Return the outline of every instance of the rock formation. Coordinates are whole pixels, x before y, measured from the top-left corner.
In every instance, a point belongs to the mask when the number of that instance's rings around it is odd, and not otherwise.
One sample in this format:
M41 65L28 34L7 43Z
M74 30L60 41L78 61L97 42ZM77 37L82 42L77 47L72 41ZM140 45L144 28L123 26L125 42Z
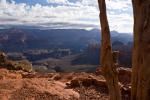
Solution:
M17 70L12 71L2 68L0 68L0 100L80 100L78 99L80 95L72 89L66 89L66 84L60 81L50 80L51 77L55 76L55 73L53 76L53 74L45 76L45 75L38 76L33 73L26 72L22 71L15 71ZM30 75L27 74L34 74L35 76L33 77ZM24 77L24 75L28 76L29 77Z
M14 61L7 59L7 55L3 52L0 52L0 68L6 68L10 70L23 70L29 72L33 71L32 70L32 64L28 61L26 60Z

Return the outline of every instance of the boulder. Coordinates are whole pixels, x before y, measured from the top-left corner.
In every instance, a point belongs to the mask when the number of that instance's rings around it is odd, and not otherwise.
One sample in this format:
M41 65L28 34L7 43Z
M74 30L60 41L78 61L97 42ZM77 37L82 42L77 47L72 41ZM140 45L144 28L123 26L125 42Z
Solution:
M130 84L131 82L131 75L132 71L131 68L118 67L117 69L119 81L120 82L123 84ZM97 69L95 73L97 75L102 75L102 72L100 67L98 68Z
M129 68L120 67L116 70L118 70L118 75L119 73L118 78L119 76L119 81L123 84L130 84L131 82L131 76L132 70Z
M71 87L75 87L86 86L86 87L91 86L104 87L108 88L107 87L107 85L105 80L96 78L95 76L90 75L87 77L76 77L74 78L69 82L66 84Z

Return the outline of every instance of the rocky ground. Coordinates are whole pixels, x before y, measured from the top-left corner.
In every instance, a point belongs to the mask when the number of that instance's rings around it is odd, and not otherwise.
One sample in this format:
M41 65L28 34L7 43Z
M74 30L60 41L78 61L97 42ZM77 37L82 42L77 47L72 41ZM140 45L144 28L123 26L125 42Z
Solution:
M2 68L0 68L0 100L108 100L109 96L108 97L108 92L106 82L104 78L101 74L100 70L99 70L95 73L55 73L43 74L32 72L17 71L13 71ZM129 69L120 68L119 70L120 88L121 86L122 96L123 100L129 100L130 95L130 78L131 74Z

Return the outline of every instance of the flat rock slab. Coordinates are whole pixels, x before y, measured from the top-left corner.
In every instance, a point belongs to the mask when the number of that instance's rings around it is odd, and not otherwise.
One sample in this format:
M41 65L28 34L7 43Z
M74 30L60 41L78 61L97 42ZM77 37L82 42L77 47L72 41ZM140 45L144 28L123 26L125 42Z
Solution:
M9 79L5 80L5 79L0 81L0 100L73 100L78 100L79 96L79 94L71 89L66 89L66 85L64 83L57 81L50 81L46 78L34 78L32 79Z

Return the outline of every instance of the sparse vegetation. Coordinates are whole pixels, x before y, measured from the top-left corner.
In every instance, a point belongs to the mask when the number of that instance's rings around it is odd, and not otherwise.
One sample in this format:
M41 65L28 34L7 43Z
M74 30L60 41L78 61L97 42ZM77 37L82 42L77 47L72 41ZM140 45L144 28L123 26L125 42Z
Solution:
M13 66L15 67L13 68L20 70L18 69L29 72L33 71L32 66L32 65L29 61L23 60L25 61L16 61Z

